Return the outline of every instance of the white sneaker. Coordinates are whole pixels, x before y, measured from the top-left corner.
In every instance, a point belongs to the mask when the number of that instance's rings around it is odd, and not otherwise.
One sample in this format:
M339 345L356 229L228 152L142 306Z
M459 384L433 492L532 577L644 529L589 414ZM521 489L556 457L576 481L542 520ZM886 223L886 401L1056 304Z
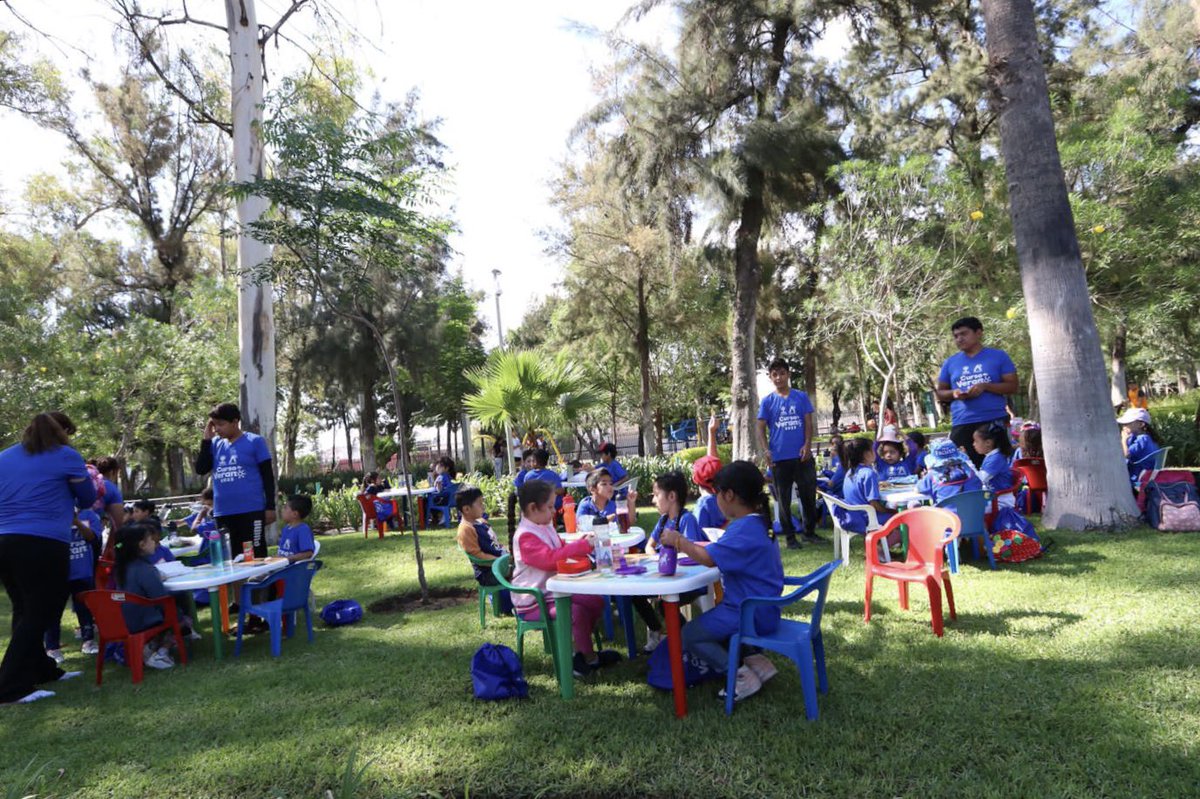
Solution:
M641 651L645 653L652 653L659 645L664 638L663 634L660 632L652 630L647 630L647 640Z
M70 671L66 672L58 678L58 681L66 681L82 676L82 671Z
M54 659L55 663L60 665L65 661L65 657L61 649L50 649L46 651L46 655Z
M8 704L27 704L55 696L55 692L46 690L36 690Z
M99 651L97 642L94 640L88 640L83 642L81 649L82 654L87 655L97 655Z
M747 666L741 666L736 673L735 694L734 701L738 702L758 692L763 685L753 670ZM718 695L721 698L725 698L727 692L723 688Z
M190 632L188 636L185 636L190 640L202 640L202 635L197 631L193 628Z
M759 679L761 683L765 683L778 674L778 670L771 660L761 653L748 656L744 658L744 665L749 667Z
M155 652L148 658L144 661L146 666L156 669L167 669L171 668L175 665L173 661L170 657L159 652Z

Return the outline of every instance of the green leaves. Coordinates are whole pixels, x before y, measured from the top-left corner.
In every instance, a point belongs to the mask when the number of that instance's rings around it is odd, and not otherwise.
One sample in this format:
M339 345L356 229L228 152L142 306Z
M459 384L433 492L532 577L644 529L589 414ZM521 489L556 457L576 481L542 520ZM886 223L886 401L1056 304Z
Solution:
M496 428L509 424L519 433L550 428L559 424L573 425L580 416L599 407L603 402L603 395L595 389L579 364L564 353L554 357L527 350L521 351L506 350L494 352L486 365L467 375L477 391L465 398L465 405L471 416L486 426Z

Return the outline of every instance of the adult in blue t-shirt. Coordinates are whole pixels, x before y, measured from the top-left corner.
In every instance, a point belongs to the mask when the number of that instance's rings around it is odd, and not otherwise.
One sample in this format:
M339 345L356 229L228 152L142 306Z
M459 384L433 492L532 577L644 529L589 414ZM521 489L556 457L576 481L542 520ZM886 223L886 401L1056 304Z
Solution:
M0 703L37 701L54 695L51 691L39 691L36 686L60 679L65 674L44 650L43 634L62 613L68 589L70 542L76 506L88 507L96 500L96 491L80 454L68 444L76 429L65 413L38 413L23 432L21 442L0 452L0 579L12 602L11 636L0 667Z
M272 458L265 439L254 433L242 430L240 410L235 404L223 403L211 410L195 466L196 473L202 475L212 472L212 486L214 494L214 518L218 528L228 533L232 556L242 555L245 542L251 542L255 558L266 558L268 553L264 526L274 523L276 517L275 484Z
M562 509L564 490L561 476L556 472L548 468L549 458L549 452L543 449L538 449L533 452L533 468L526 473L524 481L540 480L551 483L556 489L555 507L556 511Z
M1008 418L1005 396L1015 394L1019 388L1017 370L1011 358L1003 350L984 347L982 343L983 326L978 318L964 317L952 323L951 329L955 344L959 350L944 362L938 377L936 393L939 401L951 403L951 440L959 447L965 450L978 470L984 457L975 451L972 442L974 430L981 425L997 420L1007 428Z
M776 390L762 399L757 418L757 427L761 445L767 453L767 465L772 472L782 531L785 535L788 548L799 548L791 512L792 486L796 486L805 526L804 539L815 544L822 540L815 534L817 476L811 449L812 437L815 431L813 406L807 394L791 387L789 363L778 357L770 365L768 371Z

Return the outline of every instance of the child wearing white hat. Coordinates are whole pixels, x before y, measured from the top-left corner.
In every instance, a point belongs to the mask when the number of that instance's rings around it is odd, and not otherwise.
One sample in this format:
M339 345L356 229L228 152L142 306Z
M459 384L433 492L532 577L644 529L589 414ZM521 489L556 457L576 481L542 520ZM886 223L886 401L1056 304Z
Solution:
M1122 447L1132 483L1136 483L1145 466L1140 463L1161 449L1159 436L1151 425L1151 419L1148 409L1134 407L1125 411L1116 421L1121 425Z

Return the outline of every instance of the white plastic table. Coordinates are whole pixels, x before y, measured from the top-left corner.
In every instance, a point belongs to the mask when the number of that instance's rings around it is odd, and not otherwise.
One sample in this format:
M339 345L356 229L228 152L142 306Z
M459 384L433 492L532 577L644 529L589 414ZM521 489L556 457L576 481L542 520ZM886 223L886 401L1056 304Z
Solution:
M189 592L195 590L208 590L210 599L210 609L215 659L221 660L223 655L219 589L223 586L268 575L281 569L288 565L287 558L271 558L266 560L256 560L250 563L236 563L231 566L215 567L210 564L197 567L189 567L186 572L164 579L164 586L171 592Z
M422 488L400 487L383 491L374 496L379 498L395 500L402 497L419 498L434 494L438 490L432 487ZM410 498L410 512L414 513L413 522L413 529L424 529L424 512L418 514ZM396 508L397 514L400 509Z
M647 572L639 575L605 575L593 572L577 577L554 576L547 581L546 588L555 594L556 626L555 644L557 648L560 694L569 700L575 694L572 669L571 608L571 594L610 596L660 596L663 603L671 665L676 716L683 719L687 713L686 686L684 674L680 620L678 607L681 594L706 588L720 578L720 571L715 567L679 565L675 576L658 575L655 557L650 556L630 556L628 563L646 566Z
M881 489L881 494L886 505L895 509L904 509L914 504L927 504L932 501L930 497L916 490L915 486L904 486L892 489Z
M563 487L567 489L586 489L586 475L582 476L577 475L563 482Z

